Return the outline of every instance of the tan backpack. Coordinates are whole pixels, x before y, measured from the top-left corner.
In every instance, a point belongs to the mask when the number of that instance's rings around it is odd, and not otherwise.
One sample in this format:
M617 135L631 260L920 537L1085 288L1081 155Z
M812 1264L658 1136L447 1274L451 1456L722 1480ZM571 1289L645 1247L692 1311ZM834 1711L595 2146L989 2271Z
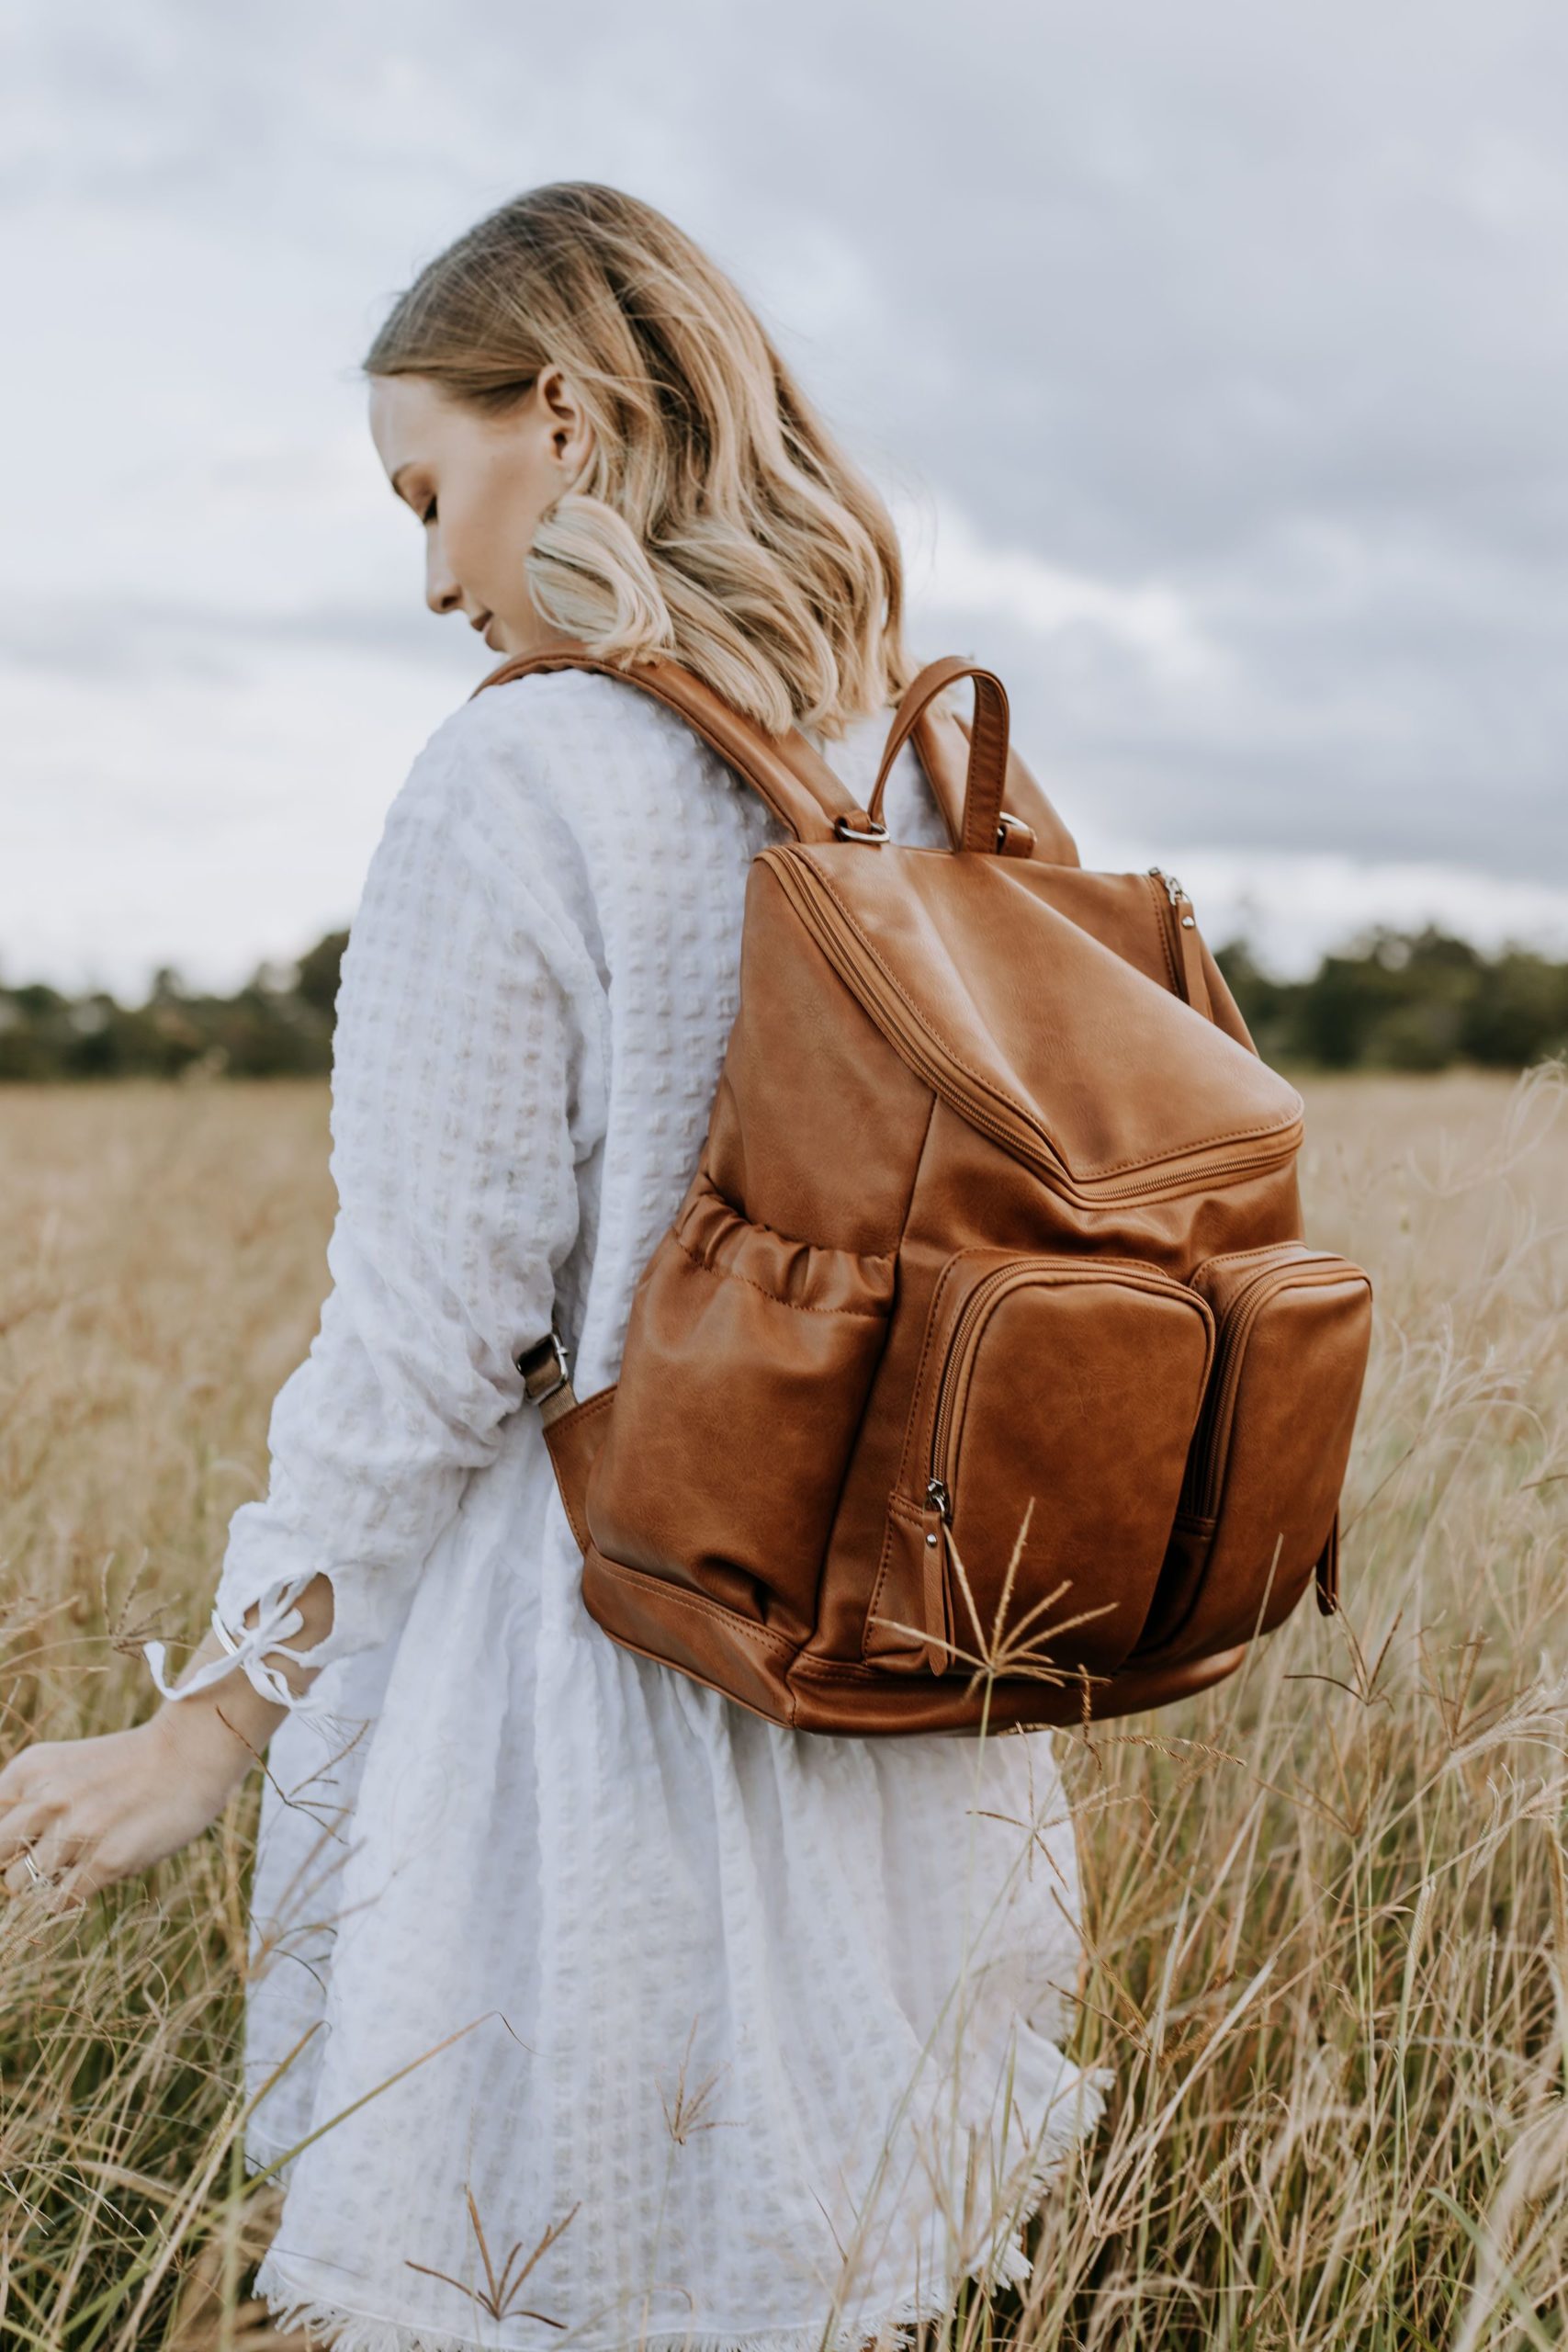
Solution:
M579 1402L558 1332L519 1354L582 1557L583 1602L605 1633L781 1724L853 1736L1057 1724L1163 1705L1229 1675L1314 1582L1322 1611L1337 1608L1338 1504L1370 1343L1371 1283L1359 1267L1300 1238L1301 1097L1260 1059L1174 876L1091 873L1009 741L1008 700L994 673L955 657L925 666L902 697L866 809L798 732L771 739L693 675L662 659L621 669L570 641L502 663L477 689L561 666L620 675L673 707L754 787L794 838L756 856L746 881L739 1004L698 1168L635 1290L617 1381ZM879 814L888 769L910 737L944 814L952 849L911 848L888 838ZM976 682L972 729L931 700L961 677Z

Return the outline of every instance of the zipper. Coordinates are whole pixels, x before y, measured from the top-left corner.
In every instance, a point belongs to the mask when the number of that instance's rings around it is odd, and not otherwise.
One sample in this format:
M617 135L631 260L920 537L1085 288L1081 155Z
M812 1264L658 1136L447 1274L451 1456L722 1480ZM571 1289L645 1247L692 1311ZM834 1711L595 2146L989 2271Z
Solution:
M1197 1517L1213 1518L1217 1512L1221 1481L1247 1341L1258 1317L1271 1296L1303 1271L1331 1261L1332 1253L1315 1251L1309 1256L1294 1255L1287 1262L1260 1265L1235 1294L1219 1326L1216 1360L1191 1449L1180 1509Z
M947 1346L941 1374L930 1450L930 1472L926 1491L927 1504L950 1523L952 1516L952 1489L940 1473L945 1466L953 1407L954 1380L952 1370L974 1327L985 1317L991 1294L1019 1273L1017 1267L1003 1266L993 1270L973 1288L960 1311Z
M1146 869L1159 921L1167 937L1172 970L1179 993L1182 970L1181 943L1178 927L1179 911L1185 894L1178 878L1155 864Z
M1213 1009L1198 951L1196 918L1191 902L1177 876L1156 865L1146 868L1160 918L1167 932L1179 996L1194 1010L1212 1020Z
M1203 1187L1234 1175L1262 1173L1290 1162L1300 1149L1303 1122L1300 1114L1285 1126L1259 1136L1248 1149L1214 1157L1219 1146L1200 1147L1164 1172L1154 1160L1135 1178L1077 1180L1034 1122L960 1064L940 1044L826 890L817 883L808 863L786 849L761 854L811 937L908 1067L970 1123L1066 1198L1081 1205L1142 1200Z
M922 1520L929 1542L933 1520L951 1524L954 1504L953 1427L962 1375L973 1355L979 1330L999 1296L1010 1288L1036 1283L1054 1287L1077 1281L1116 1279L1140 1289L1177 1293L1198 1308L1209 1328L1211 1361L1213 1346L1213 1314L1200 1292L1153 1267L1110 1260L1088 1261L1080 1267L1054 1266L1047 1272L1037 1260L1006 1261L981 1278L963 1304L944 1350L931 1431Z

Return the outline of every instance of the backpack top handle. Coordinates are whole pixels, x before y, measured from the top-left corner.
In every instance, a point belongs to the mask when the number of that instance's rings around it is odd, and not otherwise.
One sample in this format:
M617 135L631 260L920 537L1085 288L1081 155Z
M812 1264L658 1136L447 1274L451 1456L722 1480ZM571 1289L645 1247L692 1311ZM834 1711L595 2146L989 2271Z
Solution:
M964 794L962 828L954 848L996 854L1001 851L1004 838L1003 797L1008 772L1009 709L1005 690L995 673L959 656L946 656L926 664L910 682L897 707L868 806L873 825L879 826L882 795L894 761L925 708L944 687L965 675L975 679L975 715Z

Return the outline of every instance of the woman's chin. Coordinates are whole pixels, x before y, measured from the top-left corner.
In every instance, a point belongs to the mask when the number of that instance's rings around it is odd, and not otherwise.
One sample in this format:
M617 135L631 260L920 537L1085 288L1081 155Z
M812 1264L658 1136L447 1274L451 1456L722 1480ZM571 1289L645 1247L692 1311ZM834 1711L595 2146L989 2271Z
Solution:
M549 651L561 645L575 645L579 641L570 634L541 619L505 621L492 615L482 634L484 642L496 656L511 658Z

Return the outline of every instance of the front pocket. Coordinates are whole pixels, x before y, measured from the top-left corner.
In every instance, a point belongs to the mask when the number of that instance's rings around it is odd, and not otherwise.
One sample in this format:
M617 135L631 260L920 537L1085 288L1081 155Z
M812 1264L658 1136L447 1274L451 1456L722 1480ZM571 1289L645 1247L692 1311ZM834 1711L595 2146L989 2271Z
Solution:
M1110 1674L1126 1658L1139 1634L1159 1577L1213 1348L1212 1311L1198 1292L1139 1261L1066 1259L974 1248L950 1259L938 1282L863 1648L865 1659L894 1671L973 1671L983 1661L1006 1675Z
M608 1429L589 1476L584 1506L592 1544L607 1560L695 1590L797 1641L812 1631L821 1565L842 1480L888 1324L897 1258L808 1244L747 1219L700 1169L674 1221L653 1253L634 1294Z
M1337 1514L1370 1348L1372 1288L1365 1272L1344 1258L1294 1241L1210 1260L1192 1277L1213 1308L1219 1335L1213 1374L1194 1444L1166 1567L1136 1656L1163 1662L1223 1649L1274 1628L1293 1610L1320 1560L1328 1584L1337 1550Z

